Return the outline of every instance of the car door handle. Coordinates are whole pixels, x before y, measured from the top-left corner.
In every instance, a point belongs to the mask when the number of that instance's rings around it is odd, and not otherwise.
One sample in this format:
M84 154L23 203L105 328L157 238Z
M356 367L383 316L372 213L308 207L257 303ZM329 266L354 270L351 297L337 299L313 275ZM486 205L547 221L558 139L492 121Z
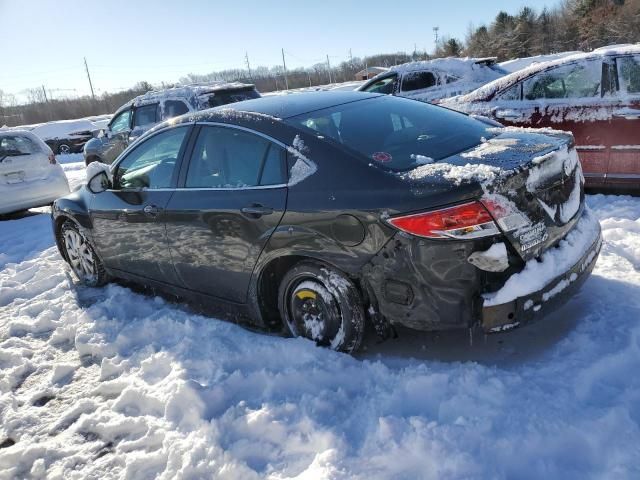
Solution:
M635 120L640 119L640 110L633 109L629 108L630 109L625 109L617 110L613 112L613 116L619 118L623 118L629 120Z
M143 210L144 214L150 217L156 217L160 214L162 210L160 208L155 205L148 205L143 208Z
M270 207L266 207L258 204L253 205L241 208L241 212L246 215L251 216L258 218L264 215L269 215L273 213L274 209Z

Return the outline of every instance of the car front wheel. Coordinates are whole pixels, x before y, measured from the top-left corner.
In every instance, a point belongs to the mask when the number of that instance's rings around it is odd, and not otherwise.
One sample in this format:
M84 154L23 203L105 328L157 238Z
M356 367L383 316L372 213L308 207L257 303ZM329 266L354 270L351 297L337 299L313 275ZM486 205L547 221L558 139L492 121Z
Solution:
M108 279L103 265L100 259L98 258L89 242L74 223L66 221L60 230L61 242L66 254L66 258L73 272L80 282L87 286L92 287L100 286L106 283Z
M349 353L356 351L362 342L365 326L365 315L361 297L354 283L343 274L323 265L313 262L303 262L293 267L284 277L279 287L279 310L282 318L292 336L301 336L314 341L318 345Z

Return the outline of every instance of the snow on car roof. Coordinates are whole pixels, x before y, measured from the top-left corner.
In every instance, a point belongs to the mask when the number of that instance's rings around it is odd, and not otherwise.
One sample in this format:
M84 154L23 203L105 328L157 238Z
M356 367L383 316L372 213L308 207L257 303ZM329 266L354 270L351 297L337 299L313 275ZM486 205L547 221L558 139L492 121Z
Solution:
M445 102L451 105L458 103L465 103L477 101L482 101L493 96L498 92L517 82L537 73L548 69L552 67L594 59L601 58L605 56L631 54L640 54L640 44L626 44L622 45L614 45L597 49L592 52L580 53L545 62L535 63L528 67L495 80L483 86L468 94L455 97Z
M255 85L238 82L231 82L217 81L206 83L185 85L161 90L150 91L133 99L122 106L116 112L116 114L126 108L133 106L139 106L152 103L157 103L164 100L175 98L192 99L201 95L210 94L220 91L254 88Z
M564 52L552 54L542 55L513 59L498 63L498 65L505 70L510 73L516 72L532 65L555 60L584 52L578 51L567 51L569 52Z
M411 62L391 67L388 72L384 72L382 75L391 72L399 72L403 73L407 72L423 70L438 70L460 76L470 72L483 70L483 68L477 68L490 64L495 63L496 57L475 58L471 57L457 58L459 57L448 57L422 61Z
M65 120L46 123L36 127L31 130L36 135L44 140L67 137L67 135L78 132L98 130L98 127L92 122L86 119L80 119L76 120Z

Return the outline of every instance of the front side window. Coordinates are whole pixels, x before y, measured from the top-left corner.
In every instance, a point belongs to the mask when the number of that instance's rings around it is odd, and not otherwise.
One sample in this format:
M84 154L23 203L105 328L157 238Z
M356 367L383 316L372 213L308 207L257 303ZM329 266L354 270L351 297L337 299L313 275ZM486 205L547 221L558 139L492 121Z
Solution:
M626 93L640 93L640 56L630 56L628 57L621 57L617 59L618 75L620 90Z
M286 122L296 127L315 133L322 132L323 136L364 157L368 163L374 163L394 171L402 171L414 168L424 161L425 157L437 161L476 146L486 139L496 136L488 126L463 114L425 103L394 96L385 96L356 101L288 118ZM333 128L326 128L331 123Z
M183 142L189 127L179 127L156 134L139 145L118 164L114 177L114 184L121 189L154 189L170 187L175 168Z
M143 127L147 126L152 125L158 122L158 114L159 104L150 104L152 105L147 105L136 108L134 114L134 121L133 123L134 127Z
M412 91L424 89L432 87L436 85L436 78L432 72L428 71L418 71L414 72L410 72L404 75L402 82L402 91Z
M130 109L123 111L115 117L112 121L109 127L112 133L117 133L123 131L128 130L130 125L131 111Z
M183 101L177 100L168 100L164 102L164 120L169 119L189 112L189 108Z
M581 98L600 97L600 92L602 72L601 61L590 61L558 67L548 71L542 72L526 80L523 86L524 98L528 100L543 99Z
M203 126L198 136L190 162L185 187L190 188L238 188L262 185L271 185L284 183L284 150L263 137L244 131L232 128L209 126Z
M521 99L521 91L522 83L518 82L505 90L498 95L498 98L505 101L517 101Z
M397 74L393 74L393 75L385 77L374 82L370 85L364 89L364 91L372 93L389 94L393 94L394 90L394 86L397 78Z
M28 155L40 152L41 150L32 140L26 137L17 135L7 135L3 136L0 136L0 161L5 157Z

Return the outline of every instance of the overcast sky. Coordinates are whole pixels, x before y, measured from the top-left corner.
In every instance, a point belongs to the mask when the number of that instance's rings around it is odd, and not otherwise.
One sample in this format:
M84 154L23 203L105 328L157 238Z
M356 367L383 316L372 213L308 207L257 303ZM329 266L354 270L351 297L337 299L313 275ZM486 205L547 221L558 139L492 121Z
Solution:
M469 26L490 23L500 9L515 14L524 4L539 9L556 6L560 0L405 0L398 2L373 0L365 1L337 0L308 1L300 0L220 2L216 1L80 0L0 0L0 89L18 95L26 89L44 85L55 96L75 96L90 92L82 60L86 55L96 93L126 88L141 80L156 83L162 81L172 82L189 73L204 73L229 68L244 68L244 56L247 51L252 66L280 64L282 60L280 48L284 47L288 67L309 66L324 60L328 54L331 62L336 64L348 58L350 47L354 56L400 51L432 50L434 46L433 26L440 26L440 34L464 39Z

